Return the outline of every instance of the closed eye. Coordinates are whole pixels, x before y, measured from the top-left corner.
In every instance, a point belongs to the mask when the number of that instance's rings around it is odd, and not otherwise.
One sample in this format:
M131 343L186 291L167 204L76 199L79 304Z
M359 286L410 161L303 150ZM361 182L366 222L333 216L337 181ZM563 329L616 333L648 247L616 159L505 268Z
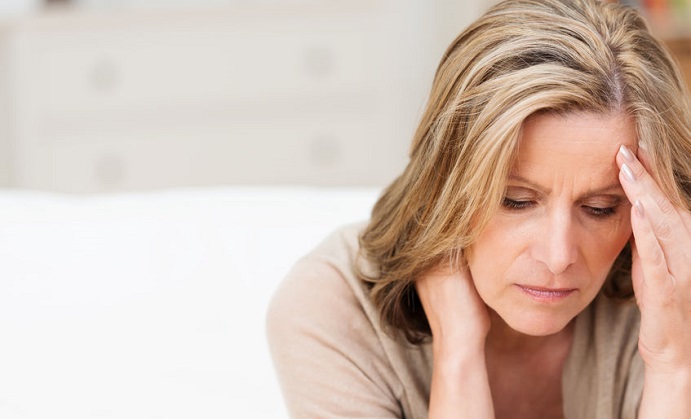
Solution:
M510 199L505 197L502 202L502 206L511 210L520 210L529 208L535 205L535 201L529 200L516 200Z
M617 206L606 207L602 207L583 205L582 207L588 216L597 219L602 219L607 218L616 214ZM530 208L536 205L536 201L530 200L517 200L508 198L504 198L502 202L502 206L510 210L517 211Z
M586 212L589 215L594 218L606 218L611 216L616 213L616 206L608 207L599 207L583 205L582 207Z

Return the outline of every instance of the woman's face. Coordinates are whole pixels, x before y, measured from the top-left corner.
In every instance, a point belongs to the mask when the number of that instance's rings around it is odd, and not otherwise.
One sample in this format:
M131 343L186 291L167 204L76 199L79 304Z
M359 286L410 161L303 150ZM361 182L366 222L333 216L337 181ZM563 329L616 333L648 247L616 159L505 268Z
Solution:
M469 268L479 294L486 304L514 329L525 334L543 336L559 332L592 301L602 286L610 268L631 235L630 205L619 182L615 157L620 145L624 144L634 150L635 130L632 120L621 114L570 113L566 115L544 114L530 117L524 124L516 164L512 169L502 207L467 253Z

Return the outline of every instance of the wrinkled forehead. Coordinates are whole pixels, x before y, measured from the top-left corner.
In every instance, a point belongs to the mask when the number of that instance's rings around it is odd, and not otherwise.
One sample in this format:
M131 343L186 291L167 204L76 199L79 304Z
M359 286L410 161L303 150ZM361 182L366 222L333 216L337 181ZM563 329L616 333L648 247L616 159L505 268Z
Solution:
M622 113L601 114L580 112L562 115L554 113L534 115L524 122L514 163L510 171L511 176L537 180L544 185L553 181L567 181L578 183L596 184L616 180L618 171L615 159L619 149L623 144L635 151L636 141L636 133L633 120Z
M605 114L590 112L572 112L567 114L549 113L543 113L532 115L525 120L522 126L518 151L519 158L525 158L551 151L586 159L610 158L614 156L622 144L634 150L637 148L637 137L634 119L622 112L614 112Z

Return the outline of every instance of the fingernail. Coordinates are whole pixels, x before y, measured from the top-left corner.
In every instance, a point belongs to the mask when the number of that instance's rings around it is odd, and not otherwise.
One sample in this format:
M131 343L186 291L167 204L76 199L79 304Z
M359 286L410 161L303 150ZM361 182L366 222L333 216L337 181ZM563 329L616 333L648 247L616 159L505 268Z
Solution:
M620 152L626 162L631 163L635 162L634 161L634 156L630 149L624 145L623 144L620 148Z
M628 165L624 163L621 167L621 169L628 181L635 182L636 178L633 172L629 167Z
M636 200L635 204L634 205L635 210L640 217L644 217L644 209L642 203L641 204L640 200Z

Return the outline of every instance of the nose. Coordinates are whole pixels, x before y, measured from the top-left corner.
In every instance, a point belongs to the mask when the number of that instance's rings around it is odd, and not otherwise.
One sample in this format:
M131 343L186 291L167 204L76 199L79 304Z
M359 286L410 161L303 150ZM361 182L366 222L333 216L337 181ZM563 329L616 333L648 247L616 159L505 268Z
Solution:
M553 210L548 216L547 220L543 223L544 227L539 233L539 237L535 237L534 258L544 264L552 274L560 274L567 270L569 266L576 262L578 254L576 239L576 231L570 211L566 210Z

